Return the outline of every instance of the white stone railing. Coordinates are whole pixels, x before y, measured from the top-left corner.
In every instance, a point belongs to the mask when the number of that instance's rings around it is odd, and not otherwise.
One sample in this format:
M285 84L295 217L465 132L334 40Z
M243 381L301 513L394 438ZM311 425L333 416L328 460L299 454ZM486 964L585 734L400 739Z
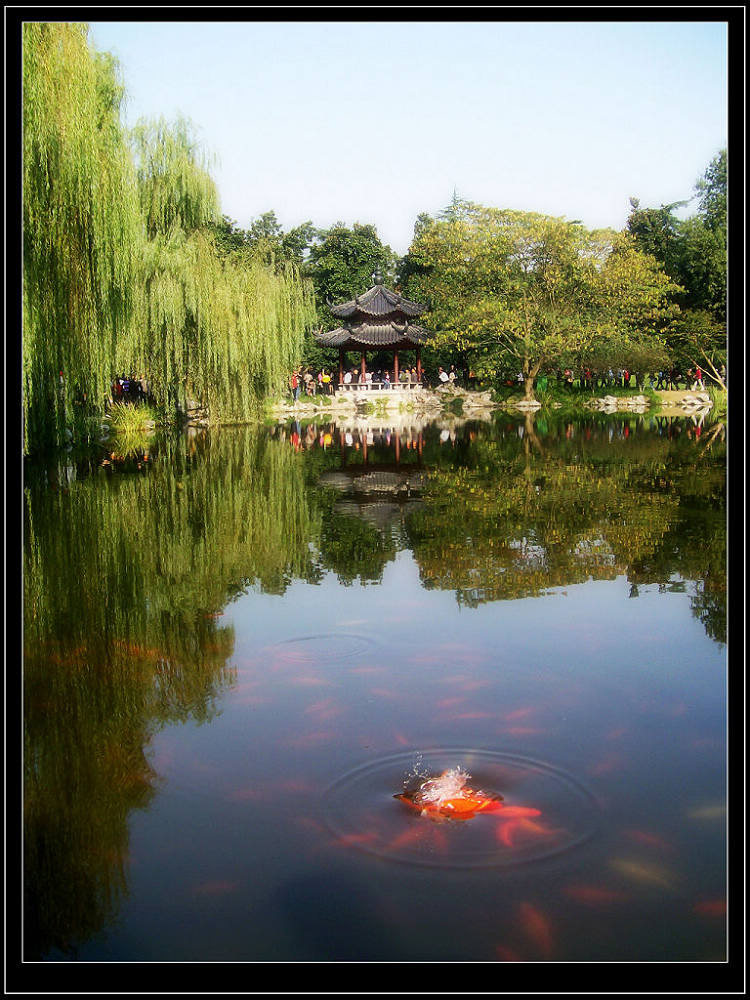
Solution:
M393 383L373 380L372 382L358 383L343 383L335 385L335 392L346 392L393 391L402 393L409 392L421 392L423 389L422 383L404 382Z

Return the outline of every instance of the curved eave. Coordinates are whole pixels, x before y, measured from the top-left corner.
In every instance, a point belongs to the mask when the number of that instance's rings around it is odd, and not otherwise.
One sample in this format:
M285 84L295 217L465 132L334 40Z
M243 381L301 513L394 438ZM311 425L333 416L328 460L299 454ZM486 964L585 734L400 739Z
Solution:
M401 325L387 324L359 324L353 327L342 327L323 333L315 334L316 341L323 346L341 348L381 348L418 347L428 342L432 334L423 328L412 324Z

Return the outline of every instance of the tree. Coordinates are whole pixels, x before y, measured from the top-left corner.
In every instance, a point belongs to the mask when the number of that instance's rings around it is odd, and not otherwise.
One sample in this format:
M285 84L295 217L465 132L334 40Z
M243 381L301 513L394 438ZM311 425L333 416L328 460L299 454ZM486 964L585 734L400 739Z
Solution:
M641 209L637 199L631 199L632 212L628 220L628 229L639 248L652 255L663 264L665 271L681 288L675 299L683 312L667 341L678 364L708 363L718 377L717 369L725 360L726 293L727 285L727 151L723 148L713 159L694 187L694 198L698 199L698 212L682 222L674 216L673 210L689 202L679 202L656 209Z
M678 277L680 273L681 247L681 222L675 215L673 210L687 206L688 201L680 201L654 208L640 208L639 198L631 198L630 202L632 210L626 224L627 231L633 236L639 249L660 261L671 276Z
M311 290L290 258L271 266L245 249L245 235L233 233L233 223L220 215L218 195L204 154L187 119L142 121L128 135L120 116L123 92L115 59L90 47L85 24L28 22L23 32L23 268L23 395L24 447L27 454L74 439L98 441L114 375L124 373L147 378L158 407L171 415L190 398L201 398L214 418L238 420L252 415L263 396L284 387L290 366L298 361L303 333L315 318ZM298 253L298 243L288 242L289 255Z
M210 159L199 146L192 122L179 116L172 124L161 118L154 120L144 119L138 122L130 135L136 166L138 191L148 239L179 229L188 232L217 223L220 217L218 192L209 172Z
M267 264L283 269L285 265L290 263L299 269L303 265L317 232L311 221L307 221L285 232L277 219L275 212L271 210L252 220L249 230L240 229L235 221L226 216L215 227L217 242L222 252L229 253L233 252L255 257Z
M647 331L657 332L670 316L667 300L671 284L653 258L638 252L631 242L608 231L590 232L578 223L533 213L488 208L455 199L449 209L421 231L410 247L408 295L431 304L424 324L436 331L436 347L446 343L465 353L479 375L495 375L501 371L522 371L527 399L533 395L534 377L542 371L582 361L588 351L614 337L635 341Z
M371 286L373 274L379 270L386 281L393 281L397 257L390 247L380 242L375 225L355 223L351 229L338 221L332 228L318 232L318 241L311 246L305 272L312 279L322 320L338 322L326 309L327 302L335 303L353 298Z
M721 366L726 364L726 330L724 324L718 322L714 314L707 310L691 309L682 312L677 319L669 336L670 350L678 367L683 371L699 365L722 388L726 389L726 383L720 372Z
M89 409L103 411L112 377L110 353L113 343L128 324L134 295L134 278L142 229L133 170L119 113L124 91L114 58L94 53L88 45L86 25L66 22L50 23L32 21L23 25L23 388L24 444L27 451L62 444L73 430L83 435L88 414L76 402L77 393L86 394Z
M239 228L236 221L223 214L220 220L215 223L214 232L217 249L222 254L236 253L247 249L248 235L246 231Z
M686 221L682 226L683 246L680 280L687 290L686 306L691 309L709 311L723 328L726 321L727 260L727 153L725 149L717 154L695 186L696 195L699 199L699 210L697 216Z
M638 371L667 363L665 338L681 313L673 298L682 290L669 276L655 257L640 250L635 239L626 232L615 235L611 243L610 250L599 272L600 322L609 326L612 332L611 343L605 345L615 352L617 343L622 345L621 358L612 357L610 363L621 363Z
M327 305L349 300L371 287L374 272L379 271L387 283L393 280L398 258L391 248L380 241L375 225L355 223L351 229L340 221L329 229L317 231L302 271L312 281L315 292L318 329L331 329L340 325L340 319L333 316ZM312 331L308 329L303 347L303 358L305 363L314 367L331 366L337 363L338 353L335 349L321 347L314 338Z
M722 149L712 160L701 178L697 181L695 186L699 201L699 210L705 225L713 231L724 234L727 227L727 183L728 179L727 156L727 149Z

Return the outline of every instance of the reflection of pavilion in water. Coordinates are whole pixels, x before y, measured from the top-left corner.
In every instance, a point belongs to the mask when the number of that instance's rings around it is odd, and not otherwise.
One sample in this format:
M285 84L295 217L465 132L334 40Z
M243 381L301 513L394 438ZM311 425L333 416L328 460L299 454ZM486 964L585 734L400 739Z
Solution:
M336 513L358 516L379 527L387 527L421 504L421 494L426 472L422 462L424 425L417 421L377 426L370 422L365 424L354 422L336 424L333 436L340 446L341 468L323 473L318 484L337 490L342 498L333 506Z

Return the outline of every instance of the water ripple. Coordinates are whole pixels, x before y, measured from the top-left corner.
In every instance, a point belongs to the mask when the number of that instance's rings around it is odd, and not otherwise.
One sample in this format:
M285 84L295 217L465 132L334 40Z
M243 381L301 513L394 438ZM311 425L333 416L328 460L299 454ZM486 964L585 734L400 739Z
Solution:
M348 772L329 787L324 797L326 820L336 842L395 862L450 868L484 868L513 866L554 856L577 847L592 837L598 828L600 813L594 796L577 778L552 764L502 752L468 748L442 748L407 752L372 760ZM503 795L505 809L461 822L452 819L440 823L413 811L393 797L419 777L434 776L459 765L472 775L470 786Z

